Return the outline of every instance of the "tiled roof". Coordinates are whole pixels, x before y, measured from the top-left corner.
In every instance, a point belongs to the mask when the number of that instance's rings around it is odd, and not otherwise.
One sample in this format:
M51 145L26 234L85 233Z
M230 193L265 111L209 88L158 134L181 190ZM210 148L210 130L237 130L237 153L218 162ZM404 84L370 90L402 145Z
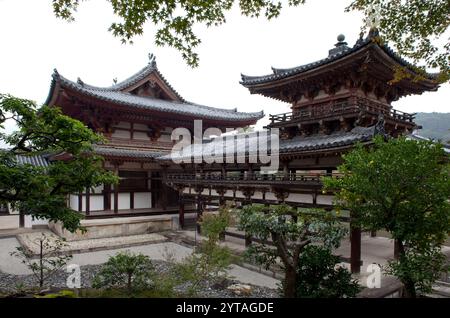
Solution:
M142 69L128 78L124 80L109 87L98 87L86 84L80 79L77 80L77 83L82 85L87 88L95 90L114 91L121 91L130 87L137 83L155 71L164 82L181 101L185 102L184 98L173 88L158 69L156 63L154 56L150 54L150 62Z
M361 142L370 141L376 133L381 133L373 126L371 127L357 127L349 132L338 132L333 134L327 135L320 134L311 136L300 136L285 140L279 140L279 154L287 154L287 153L336 148L351 145L357 142ZM226 142L223 138L219 137L211 141L207 141L202 144L197 144L187 147L181 152L173 152L170 154L162 156L158 159L165 160L177 160L188 159L192 157L199 158L205 154L214 154L215 149L223 149L226 153ZM232 156L238 152L243 154L244 149L248 156L249 151L256 151L258 144L258 132L243 134L234 136L236 141L234 151L226 156ZM271 137L266 135L268 139ZM248 142L245 141L247 138Z
M94 152L99 155L106 156L123 157L132 158L149 159L153 159L159 157L164 154L163 152L145 149L119 147L111 146L95 145L94 148Z
M260 76L250 76L241 74L242 80L240 83L245 86L250 86L256 84L265 83L295 75L305 72L338 60L355 52L372 43L376 43L382 50L402 66L414 70L415 66L404 59L390 48L387 44L380 44L374 40L378 35L378 31L373 31L364 39L359 39L353 47L343 46L330 50L330 54L326 58L310 63L296 67L283 69L279 68L272 68L273 73L271 74ZM430 79L435 79L438 74L431 74L427 73L426 76Z
M16 155L15 157L17 162L20 164L24 164L22 165L29 164L38 167L48 167L49 163L49 162L46 156L40 155L34 155L30 156L26 155Z
M58 73L56 69L53 74L49 95L45 104L49 104L57 83L64 87L74 90L84 95L115 104L140 109L144 109L196 117L198 119L224 120L233 121L256 121L264 116L264 112L238 112L236 108L232 109L225 109L205 106L190 102L185 101L170 85L159 72L154 61L151 61L147 66L137 73L125 80L110 87L98 87L86 84L79 79L75 82L65 78ZM122 90L133 85L153 72L157 72L158 74L181 100L181 102L134 95Z

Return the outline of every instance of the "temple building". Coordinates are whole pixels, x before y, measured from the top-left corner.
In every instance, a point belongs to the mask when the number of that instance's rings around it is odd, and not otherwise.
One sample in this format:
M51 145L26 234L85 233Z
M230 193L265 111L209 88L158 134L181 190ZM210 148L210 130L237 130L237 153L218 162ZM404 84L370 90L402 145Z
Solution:
M172 151L175 142L171 137L173 130L182 126L195 137L195 120L202 120L202 133L213 127L220 132L252 125L264 116L263 112L251 113L239 112L235 109L219 109L188 102L177 93L158 70L154 57L150 57L149 64L133 76L109 87L91 86L79 79L75 82L65 78L55 70L46 105L61 107L65 114L77 119L106 137L108 143L95 146L95 152L105 158L105 168L115 172L120 178L120 184L112 187L105 186L71 195L67 203L89 219L163 215L175 216L180 227L185 227L185 214L199 218L204 211L230 202L236 205L255 203L271 204L284 203L297 207L333 209L333 193L322 193L321 176L336 176L338 166L342 163L342 155L352 149L357 141L369 146L376 134L388 138L411 134L416 127L414 115L395 110L391 103L404 96L437 90L439 85L434 74L425 74L399 56L382 41L375 29L363 38L350 47L341 34L325 58L312 63L287 69L272 68L271 74L260 76L242 75L241 84L253 94L258 94L291 104L291 113L269 115L270 122L264 131L242 132L235 134L206 134L205 138L178 151ZM350 261L352 272L359 272L361 264L361 231L352 225ZM244 238L247 244L251 244L252 237L231 231L226 234ZM352 223L352 214L341 216L342 221ZM398 69L408 76L395 81ZM262 153L260 147L265 141L269 146ZM273 165L271 174L262 170Z
M229 129L255 124L257 120L263 117L263 112L253 113L239 112L235 109L221 109L200 105L186 101L167 81L158 69L154 56L150 55L148 65L132 76L110 87L98 87L86 84L80 78L75 82L68 80L55 70L46 104L61 107L63 113L81 121L93 130L105 136L108 141L105 145L95 145L95 152L105 158L104 168L114 171L120 178L120 183L113 188L106 186L70 196L69 204L72 208L83 213L88 217L102 217L118 215L125 216L145 214L178 209L178 193L168 187L162 182L169 166L156 160L160 156L170 152L174 144L171 138L172 129L179 127L184 127L193 132L194 120L201 120L203 128L216 127L224 132Z
M272 74L260 76L242 75L241 84L253 94L258 94L289 103L291 107L291 113L270 115L270 123L267 127L273 133L274 128L279 129L279 170L274 174L264 174L258 171L263 164L250 161L251 151L260 140L256 133L243 134L245 138L236 136L237 149L246 149L246 163L234 164L194 164L185 166L185 170L196 171L190 175L168 175L168 184L182 192L181 199L196 200L198 213L202 213L202 202L223 204L227 199L244 204L255 202L267 204L280 202L299 207L332 209L333 193L322 193L321 176L335 176L343 154L349 151L358 142L369 145L377 134L387 138L410 134L418 127L414 122L414 115L393 109L391 103L404 96L437 90L439 85L434 74L418 73L417 68L403 59L383 43L376 30L372 30L366 38L360 38L353 46L349 46L341 34L334 48L330 49L326 58L315 62L287 69L272 68ZM359 272L361 264L361 230L352 225L351 236L351 254L349 258L352 272ZM202 156L197 147L191 146L190 151L166 156L161 159L196 157ZM205 142L202 153L219 148L223 141L220 137ZM408 75L400 80L393 80L399 68ZM341 216L343 222L352 222L352 214ZM251 243L251 238L245 236L247 244ZM180 205L180 220L184 208Z

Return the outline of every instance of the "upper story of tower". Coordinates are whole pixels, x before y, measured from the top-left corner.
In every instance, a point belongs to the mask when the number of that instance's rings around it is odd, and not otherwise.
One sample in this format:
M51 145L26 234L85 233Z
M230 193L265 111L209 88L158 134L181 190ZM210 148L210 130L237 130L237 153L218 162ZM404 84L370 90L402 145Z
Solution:
M403 59L384 43L376 30L371 30L366 38L360 38L353 47L348 45L343 35L338 36L338 41L325 58L308 64L286 69L272 68L272 74L260 76L252 76L242 75L241 84L249 89L252 94L258 94L290 103L292 112L283 114L271 115L269 127L282 127L287 135L323 133L328 134L338 130L349 130L356 126L370 126L375 124L382 115L384 119L386 132L394 136L412 131L416 127L413 114L404 113L393 109L391 103L404 96L437 90L439 85L435 74L426 73ZM401 73L401 78L396 77Z

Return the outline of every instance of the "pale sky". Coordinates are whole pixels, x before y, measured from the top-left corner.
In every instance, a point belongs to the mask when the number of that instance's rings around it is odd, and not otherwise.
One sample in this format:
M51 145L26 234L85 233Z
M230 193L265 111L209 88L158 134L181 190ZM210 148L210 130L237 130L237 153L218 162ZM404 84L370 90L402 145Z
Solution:
M263 75L271 72L270 66L282 68L305 64L325 57L336 42L337 35L343 32L349 45L353 46L359 35L362 16L354 12L345 14L344 9L351 0L309 0L306 5L285 10L279 18L269 22L265 18L253 19L241 17L236 9L228 15L226 24L219 27L197 27L197 33L203 41L197 50L200 56L200 67L193 69L187 66L176 49L154 46L154 27L150 23L146 26L144 35L136 39L132 45L124 45L107 30L112 21L116 21L109 4L102 0L82 1L73 23L68 23L54 17L50 0L0 0L0 92L34 100L40 104L44 102L48 93L53 69L57 68L60 74L72 80L80 78L86 83L99 86L110 86L116 77L120 81L138 71L148 63L148 53L155 53L159 69L176 90L187 100L201 104L225 108L237 107L239 111L251 112L264 110L266 117L258 123L259 128L268 122L267 115L289 111L290 105L257 95L251 95L248 90L239 84L241 72L248 75ZM404 98L392 104L397 109L407 112L449 112L450 84L445 84L438 91Z

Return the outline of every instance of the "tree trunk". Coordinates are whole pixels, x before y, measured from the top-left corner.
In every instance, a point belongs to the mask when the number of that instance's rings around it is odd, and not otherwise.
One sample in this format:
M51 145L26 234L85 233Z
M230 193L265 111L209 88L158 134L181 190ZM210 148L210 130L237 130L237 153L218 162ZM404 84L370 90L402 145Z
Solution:
M404 277L406 278L403 278L402 282L404 285L404 290L403 297L406 298L417 298L417 295L414 281L409 277ZM405 258L405 250L402 239L398 239L397 238L396 243L398 254L398 261L403 262Z
M127 283L128 291L130 291L131 293L132 287L132 273L128 273L128 279Z
M295 298L296 294L296 281L297 277L296 268L289 266L287 266L285 270L284 294L285 299L286 298Z
M40 271L39 284L40 288L42 288L44 284L44 274L43 269L44 271L43 264L43 241L41 238L40 243L40 253L39 257Z

